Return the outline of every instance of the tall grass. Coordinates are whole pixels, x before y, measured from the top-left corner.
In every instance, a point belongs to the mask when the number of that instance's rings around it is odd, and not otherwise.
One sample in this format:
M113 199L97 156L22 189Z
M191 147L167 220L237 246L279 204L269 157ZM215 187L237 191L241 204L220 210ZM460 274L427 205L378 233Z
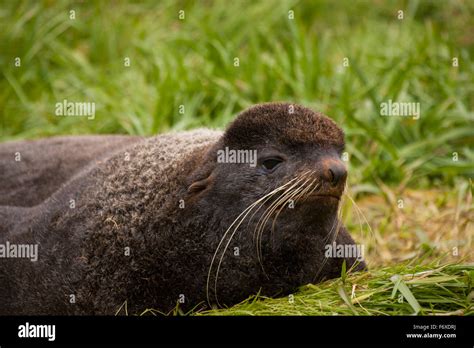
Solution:
M1 71L0 90L1 140L31 138L60 134L99 133L121 133L151 135L171 129L187 129L200 126L223 127L242 109L259 102L281 100L303 104L326 113L339 122L346 132L353 182L374 184L378 181L426 186L438 182L453 184L456 177L474 175L473 123L474 87L473 41L466 29L473 26L474 3L459 1L444 2L428 1L351 2L293 1L169 1L135 3L100 1L96 2L4 1L0 7L0 55ZM54 105L63 100L96 102L97 114L94 120L54 116ZM421 119L380 116L380 103L388 100L421 103ZM14 57L21 57L21 67L14 67ZM459 67L452 67L453 56L459 59ZM397 19L398 10L404 10L404 19ZM69 19L70 9L75 11L76 20ZM131 67L124 66L125 56L130 58ZM179 10L184 10L185 19L179 20ZM458 154L459 161L453 161L453 152ZM348 58L349 66L343 67L344 58ZM289 19L289 11L294 11L294 19ZM367 191L374 190L374 186L364 186ZM180 114L180 105L184 105L184 114Z

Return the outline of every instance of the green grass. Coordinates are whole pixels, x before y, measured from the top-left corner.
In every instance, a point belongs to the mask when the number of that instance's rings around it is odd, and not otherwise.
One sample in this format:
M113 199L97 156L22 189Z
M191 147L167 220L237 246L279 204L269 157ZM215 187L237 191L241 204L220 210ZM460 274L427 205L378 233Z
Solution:
M379 179L390 184L406 183L427 186L434 182L453 184L456 177L473 176L473 125L474 85L473 42L466 29L473 26L473 2L401 1L375 2L269 1L214 1L169 1L130 3L119 1L111 5L105 1L87 3L36 1L1 2L0 58L2 78L0 84L1 136L3 140L65 134L94 133L122 133L151 135L171 129L187 129L200 126L223 127L242 109L259 102L282 100L300 103L321 111L336 119L346 131L352 169L352 182L373 184ZM54 115L54 104L63 100L96 102L97 114L95 120L58 117ZM419 120L380 117L380 102L389 101L420 102L422 115ZM404 20L398 20L396 16L399 9L404 10ZM452 67L452 57L459 57L459 67ZM70 9L76 10L76 20L69 20ZM21 67L14 67L15 56L22 59ZM131 67L124 67L124 57L131 58ZM185 10L185 20L178 20L179 10ZM342 67L345 56L349 59L349 67ZM234 67L234 57L240 58L240 66ZM287 18L290 10L294 11L295 20ZM459 160L453 162L453 152L458 152ZM186 107L183 115L179 113L179 105ZM366 191L373 191L374 187L366 186Z
M423 315L474 315L474 306L472 301L474 297L474 265L460 264L453 264L441 266L433 263L425 266L416 266L404 264L380 269L366 273L358 273L315 285L311 284L303 287L296 293L291 296L275 299L256 296L228 309L222 309L196 313L200 315L410 315L414 314Z

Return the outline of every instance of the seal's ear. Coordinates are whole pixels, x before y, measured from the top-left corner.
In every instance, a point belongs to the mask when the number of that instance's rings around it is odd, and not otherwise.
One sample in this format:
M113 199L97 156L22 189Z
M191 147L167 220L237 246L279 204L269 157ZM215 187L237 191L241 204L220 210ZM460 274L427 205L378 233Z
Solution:
M215 151L211 150L205 155L197 166L198 168L191 176L188 185L187 193L193 196L200 193L209 188L215 180L215 176L214 171L216 164Z
M209 175L209 176L201 180L194 181L188 188L187 192L190 194L195 194L204 190L209 187L213 180L212 175Z

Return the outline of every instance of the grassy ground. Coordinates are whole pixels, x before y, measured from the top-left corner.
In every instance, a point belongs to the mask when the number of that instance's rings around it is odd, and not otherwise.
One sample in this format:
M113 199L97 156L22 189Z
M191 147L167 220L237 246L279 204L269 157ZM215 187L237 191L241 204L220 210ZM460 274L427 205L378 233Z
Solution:
M472 270L458 264L472 262L473 211L471 179L474 175L474 61L474 1L277 1L171 1L129 3L122 1L73 2L72 1L0 1L0 141L65 134L114 133L151 135L172 129L177 130L201 126L223 127L243 108L259 102L282 100L303 104L330 115L344 128L347 136L350 193L359 208L347 201L343 217L357 240L364 243L371 272L363 276L348 276L344 291L351 292L350 283L360 284L361 293L356 289L356 297L376 291L361 304L347 305L338 289L337 281L309 287L295 297L295 308L288 307L288 299L257 302L235 307L235 314L245 313L354 313L387 314L408 313L414 309L406 303L397 305L391 297L391 276L433 270L421 283L405 281L423 308L419 314L430 314L429 292L433 291L453 305L435 306L436 311L472 313L465 302L471 291ZM95 119L54 116L55 104L64 100L96 103ZM420 102L421 115L419 119L380 116L380 103L389 101ZM323 301L322 306L303 309L297 303L316 301ZM441 285L426 279L444 280Z
M301 288L299 292L286 298L264 298L257 296L229 309L214 310L198 313L200 315L410 315L414 314L423 315L474 315L474 307L472 303L474 295L474 265L453 264L443 266L433 263L426 266L416 266L405 264L378 269L367 273L361 273L315 285L311 284Z

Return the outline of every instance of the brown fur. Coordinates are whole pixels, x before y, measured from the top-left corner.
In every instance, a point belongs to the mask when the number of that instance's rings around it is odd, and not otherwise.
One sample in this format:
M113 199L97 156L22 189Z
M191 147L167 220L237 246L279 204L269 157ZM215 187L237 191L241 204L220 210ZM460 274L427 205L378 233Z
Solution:
M206 285L208 280L218 286L212 287L209 302L230 305L260 291L266 296L286 295L301 285L339 276L343 259L325 259L323 246L333 239L339 244L354 243L344 226L336 230L338 200L325 195L340 196L346 178L335 183L326 163L340 163L339 156L344 146L343 133L332 120L305 108L295 105L295 113L289 113L290 105L274 103L256 106L240 114L224 133L203 130L158 136L136 143L94 165L84 168L41 205L29 208L0 208L0 215L6 221L0 228L0 242L40 243L40 260L36 263L25 260L0 260L0 282L7 285L0 289L0 297L6 300L0 305L0 314L113 314L126 300L129 313L139 313L148 307L168 311L184 296L182 307L189 308L207 302ZM261 197L309 170L312 178L322 183L316 193L297 202L294 209L284 209L275 222L274 231L267 225L262 236L262 263L256 256L256 245L252 235L265 206L253 220L246 221L230 241L217 278L215 263L211 268L211 261L221 241L227 241L225 232L243 210ZM217 163L216 151L225 147L258 150L258 165ZM274 172L268 172L261 166L266 157L276 153L286 159ZM69 303L70 293L76 296L76 304ZM130 154L130 160L124 160L123 150ZM349 267L355 263L354 259L346 258ZM75 209L70 207L71 198L75 201ZM130 248L130 255L125 255L125 248ZM233 255L236 247L240 255ZM366 267L362 262L357 269Z
M40 203L50 196L74 175L93 161L98 161L123 147L128 146L140 140L140 137L107 135L109 136L63 136L37 140L18 141L0 144L0 205L30 207ZM17 154L20 161L16 160Z

